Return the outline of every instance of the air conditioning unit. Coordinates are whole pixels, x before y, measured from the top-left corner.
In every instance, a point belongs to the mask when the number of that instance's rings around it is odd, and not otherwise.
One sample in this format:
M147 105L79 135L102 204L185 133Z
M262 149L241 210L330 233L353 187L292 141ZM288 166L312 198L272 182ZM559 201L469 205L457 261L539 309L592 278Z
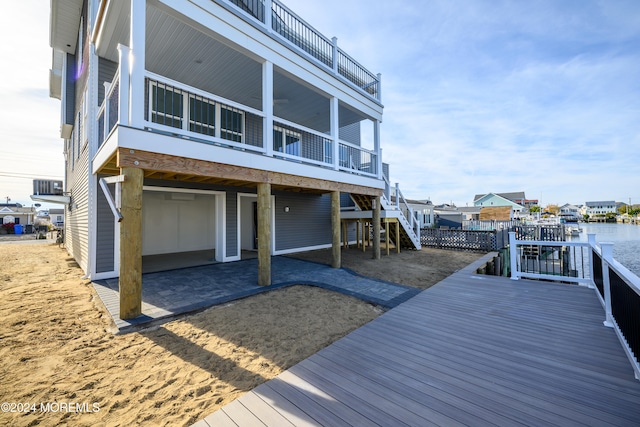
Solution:
M63 195L63 181L57 180L33 180L33 195Z

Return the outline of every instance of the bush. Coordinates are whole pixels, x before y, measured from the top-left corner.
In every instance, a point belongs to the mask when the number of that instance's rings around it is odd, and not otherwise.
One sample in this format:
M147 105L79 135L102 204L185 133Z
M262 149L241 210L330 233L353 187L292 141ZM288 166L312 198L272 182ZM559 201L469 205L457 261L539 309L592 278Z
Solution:
M14 234L14 228L15 224L12 222L8 223L2 224L2 228L6 230L8 234Z

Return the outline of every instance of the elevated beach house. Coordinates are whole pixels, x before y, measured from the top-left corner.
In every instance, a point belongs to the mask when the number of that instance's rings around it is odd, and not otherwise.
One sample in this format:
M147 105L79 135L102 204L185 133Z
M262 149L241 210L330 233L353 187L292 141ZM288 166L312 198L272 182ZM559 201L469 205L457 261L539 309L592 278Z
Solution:
M361 221L388 227L399 245L420 248L413 217L402 215L401 196L391 205L390 186L383 172L380 138L382 113L380 76L371 72L338 47L337 40L326 38L278 0L51 0L50 41L53 52L49 94L61 100L61 136L65 141L66 170L64 188L66 247L91 279L119 277L121 318L126 319L140 315L143 257L165 254L187 254L208 249L219 263L240 260L243 251L257 251L259 284L270 285L270 256L332 246L334 267L340 265L340 242L352 239Z

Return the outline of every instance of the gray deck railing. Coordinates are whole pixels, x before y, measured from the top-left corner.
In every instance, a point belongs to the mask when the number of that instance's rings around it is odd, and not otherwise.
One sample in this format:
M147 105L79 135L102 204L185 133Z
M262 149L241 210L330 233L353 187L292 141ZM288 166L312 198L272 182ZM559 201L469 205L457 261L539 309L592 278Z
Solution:
M337 46L337 38L330 39L322 34L306 22L278 0L227 0L243 12L259 22L271 32L278 35L283 41L296 47L333 72L343 77L360 90L377 100L381 100L381 81L380 74L375 74L369 71Z
M605 310L605 325L614 329L633 367L636 378L640 380L640 278L613 258L613 243L596 244L595 235L589 234L589 242L568 242L518 239L515 231L509 233L511 278L516 281L521 278L538 279L580 284L594 288Z

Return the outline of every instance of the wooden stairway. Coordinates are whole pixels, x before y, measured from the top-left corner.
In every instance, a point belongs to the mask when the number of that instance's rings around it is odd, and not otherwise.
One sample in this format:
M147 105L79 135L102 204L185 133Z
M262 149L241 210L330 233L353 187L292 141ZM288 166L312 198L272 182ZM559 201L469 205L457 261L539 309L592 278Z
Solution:
M419 242L419 236L416 236L409 223L402 212L394 209L390 209L390 206L382 196L381 201L381 209L389 211L397 211L399 214L398 218L381 218L381 226L389 236L393 244L402 248L415 249L421 249ZM351 194L353 200L362 211L369 211L373 210L373 197L365 195ZM396 242L396 237L399 233L399 242Z

